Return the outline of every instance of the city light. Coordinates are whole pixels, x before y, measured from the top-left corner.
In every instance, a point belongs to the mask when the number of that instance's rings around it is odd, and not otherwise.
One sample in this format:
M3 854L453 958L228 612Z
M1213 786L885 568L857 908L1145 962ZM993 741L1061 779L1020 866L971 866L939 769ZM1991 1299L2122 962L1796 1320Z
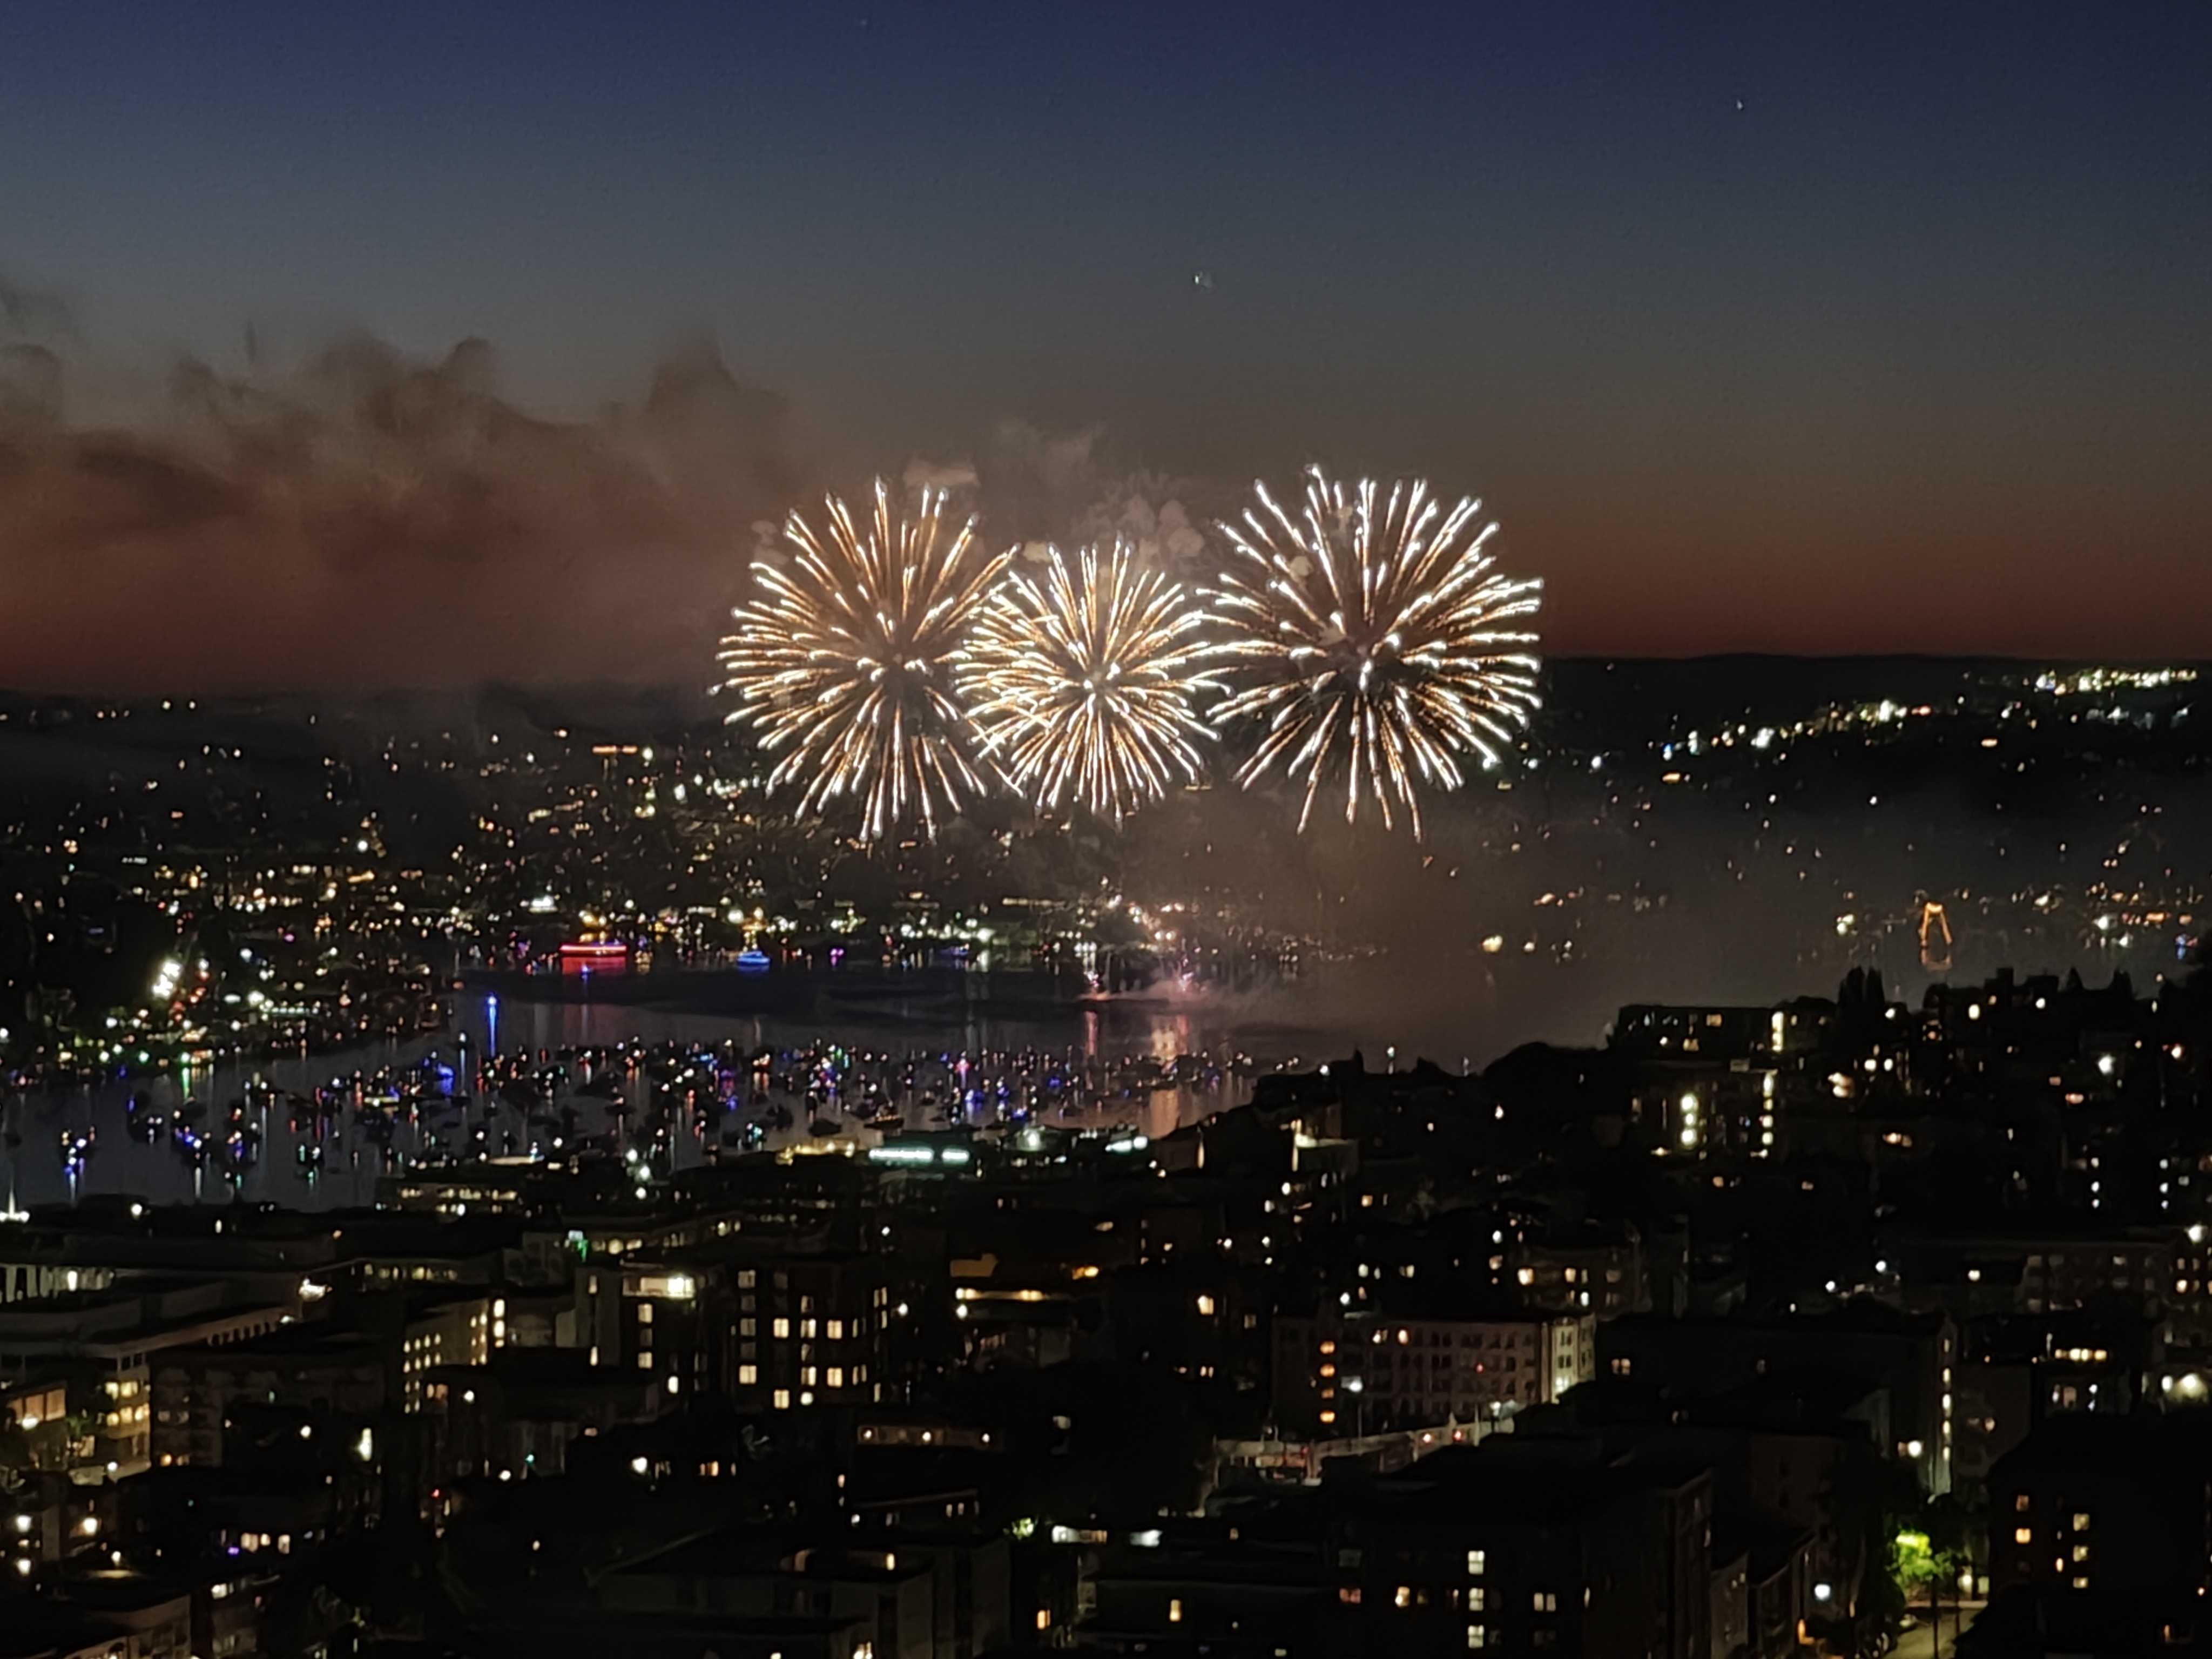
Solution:
M0 374L0 1650L99 1659L400 1650L862 1659L992 1650L1237 1659L2187 1653L2212 1639L2212 449L2205 272L2211 7L1705 12L1334 7L1231 20L1188 7L475 8L464 18L22 4L11 9Z

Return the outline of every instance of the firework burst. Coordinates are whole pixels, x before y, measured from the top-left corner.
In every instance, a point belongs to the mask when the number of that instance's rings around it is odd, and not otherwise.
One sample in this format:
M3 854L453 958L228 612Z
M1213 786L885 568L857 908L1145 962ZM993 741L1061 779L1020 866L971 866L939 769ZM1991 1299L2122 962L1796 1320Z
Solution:
M1258 484L1256 506L1224 530L1234 550L1215 604L1228 635L1220 652L1249 678L1213 711L1217 723L1263 719L1264 732L1236 779L1249 788L1277 768L1305 787L1298 828L1304 830L1323 786L1342 780L1347 823L1371 799L1389 828L1401 808L1419 838L1421 793L1460 787L1470 757L1489 766L1512 744L1536 707L1534 634L1516 625L1538 611L1540 582L1501 575L1486 546L1498 526L1479 522L1480 502L1465 498L1447 511L1419 481L1342 487L1310 468L1303 511L1293 516Z
M799 812L823 815L849 797L860 803L860 838L878 841L916 821L933 837L940 817L987 789L992 769L978 754L978 733L958 697L954 672L977 611L1009 556L982 550L971 519L950 531L944 521L945 493L925 490L912 517L897 513L878 479L872 519L864 535L842 500L828 498L826 537L795 512L784 526L790 563L757 562L760 596L733 611L734 630L722 641L725 686L742 701L727 719L751 723L776 761L769 787L799 786Z
M977 619L963 684L988 749L1040 811L1057 811L1070 798L1118 823L1129 811L1164 795L1175 778L1194 779L1202 763L1194 742L1210 735L1191 706L1194 692L1213 685L1200 666L1209 647L1195 635L1206 617L1181 585L1139 567L1133 549L1118 541L1108 553L1086 546L1072 564L1053 550L1040 582L1018 571L1001 586Z

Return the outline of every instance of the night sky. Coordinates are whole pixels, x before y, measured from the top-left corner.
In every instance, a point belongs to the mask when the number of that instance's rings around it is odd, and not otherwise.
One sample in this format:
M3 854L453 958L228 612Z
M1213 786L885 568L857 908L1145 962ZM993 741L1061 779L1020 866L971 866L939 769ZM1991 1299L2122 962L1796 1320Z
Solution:
M446 605L435 654L360 647L344 671L356 679L563 672L579 654L621 673L695 680L757 517L878 466L972 458L1016 431L1092 433L1085 476L1156 471L1192 501L1317 459L1482 494L1504 521L1506 559L1548 581L1547 649L1632 655L1727 649L2212 655L2212 5L115 5L15 0L0 19L0 337L33 390L0 404L0 684L282 680L312 675L333 617L390 628L433 589ZM477 336L496 353L422 395L467 398L471 437L332 410L330 374L301 391L302 366L356 334L395 353L345 382L404 375ZM656 362L712 339L735 380L636 422ZM264 437L292 416L238 414L243 379L347 436L270 460ZM172 365L189 355L225 388L220 416L180 396ZM626 419L617 458L579 487L572 453ZM512 410L588 427L484 436ZM374 453L321 471L366 419ZM559 602L502 605L518 582Z

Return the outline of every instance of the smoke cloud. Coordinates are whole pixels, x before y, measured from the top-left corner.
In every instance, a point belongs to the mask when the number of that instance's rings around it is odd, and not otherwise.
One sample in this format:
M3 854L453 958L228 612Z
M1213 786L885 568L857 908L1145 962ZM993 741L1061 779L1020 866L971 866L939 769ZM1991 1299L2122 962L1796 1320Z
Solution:
M994 544L1016 540L1040 557L1046 543L1064 546L1127 541L1143 560L1184 578L1202 574L1210 547L1206 526L1214 514L1231 509L1234 492L1216 481L1178 478L1163 473L1120 467L1104 451L1104 431L1095 426L1068 434L1052 434L1022 421L1009 421L994 428L973 467L979 490L989 508Z
M8 628L0 684L50 691L148 693L463 687L489 682L703 684L729 606L749 591L753 556L777 556L784 516L834 489L864 490L871 468L808 426L779 394L738 380L708 339L684 342L653 369L639 396L581 422L542 419L503 397L498 351L472 337L436 360L416 360L366 333L343 337L282 368L249 328L241 374L184 358L149 391L118 399L118 377L89 349L64 300L0 281L0 615ZM1235 489L1117 465L1098 428L1052 434L1017 420L994 428L969 459L913 459L894 473L906 491L941 488L982 517L992 545L1131 542L1143 558L1187 579L1204 573L1209 519L1236 506Z
M736 380L709 343L686 346L659 364L640 398L584 423L540 420L501 398L497 354L483 340L465 340L440 362L416 362L366 335L337 340L290 373L232 377L187 359L134 418L82 425L68 418L72 376L90 371L65 306L0 285L0 611L8 633L0 683L53 690L194 690L457 685L489 680L686 682L704 678L722 615L744 583L750 527L814 486L810 451L781 398Z

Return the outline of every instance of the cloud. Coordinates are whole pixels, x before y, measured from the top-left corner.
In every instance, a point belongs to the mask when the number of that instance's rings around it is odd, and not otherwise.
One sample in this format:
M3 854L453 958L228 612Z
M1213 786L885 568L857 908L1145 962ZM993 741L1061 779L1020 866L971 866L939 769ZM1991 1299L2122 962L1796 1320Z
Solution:
M950 492L972 491L979 483L975 468L967 462L934 463L918 457L909 460L903 471L902 482L910 494L927 489Z
M36 338L47 337L76 338L77 333L71 309L62 297L51 292L25 288L0 275L0 336L11 335Z
M975 468L991 540L1068 546L1127 541L1146 560L1186 574L1206 557L1209 544L1205 525L1233 500L1233 491L1212 481L1185 479L1117 465L1108 449L1103 428L1091 427L1061 434L1050 434L1025 422L1008 421L995 428L981 450Z
M832 488L863 492L874 467L802 421L780 395L735 378L711 338L681 340L649 373L639 395L581 421L543 419L504 396L500 353L489 341L468 337L440 357L419 360L367 333L343 334L288 362L249 330L241 374L185 357L152 381L98 357L59 299L0 282L0 685L64 692L251 691L606 681L704 686L729 607L749 591L755 557L781 557L781 522ZM903 486L950 490L976 507L992 546L1130 542L1146 560L1188 576L1208 557L1207 525L1236 492L1119 465L1098 427L1057 433L1006 421L965 459L911 459Z
M62 368L59 357L47 347L27 342L15 342L0 345L0 428L49 427L62 419Z
M489 679L704 681L722 614L744 583L750 526L812 485L782 398L735 380L709 343L691 343L658 366L643 398L586 423L543 421L500 397L498 356L485 341L465 340L439 362L416 362L367 335L338 339L290 374L233 378L188 359L138 419L94 428L64 424L65 390L82 354L0 334L0 610L7 629L0 683L58 690L238 689L458 684ZM67 323L66 314L0 289L0 311L15 333Z

